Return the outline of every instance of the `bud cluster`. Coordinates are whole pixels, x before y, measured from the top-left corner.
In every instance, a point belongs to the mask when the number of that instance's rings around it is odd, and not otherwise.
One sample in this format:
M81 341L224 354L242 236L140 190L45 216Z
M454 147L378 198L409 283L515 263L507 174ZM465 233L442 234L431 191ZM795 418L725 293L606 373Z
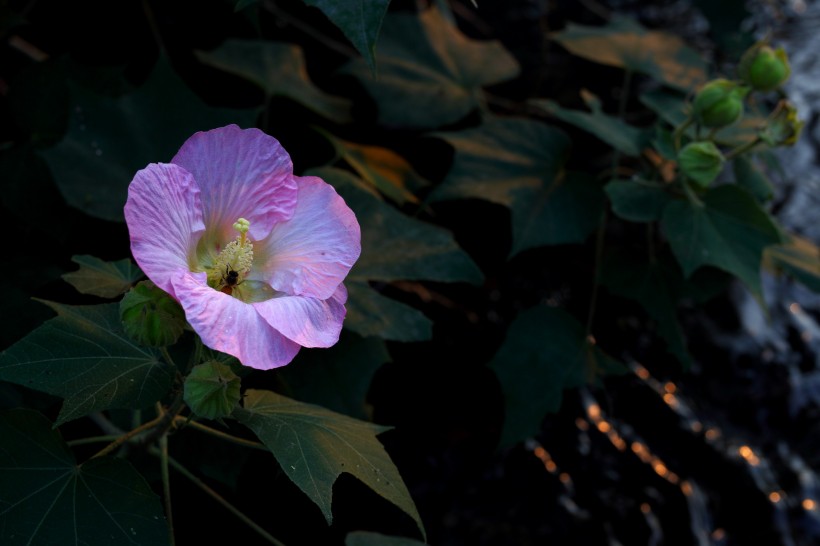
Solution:
M795 107L783 99L761 127L755 139L724 155L712 140L714 133L739 121L744 114L744 103L751 92L767 92L779 89L789 78L791 71L786 53L783 48L772 49L767 40L762 40L743 54L738 67L738 80L719 78L706 83L694 97L690 117L676 132L680 136L691 123L713 130L706 139L690 142L678 151L678 167L685 178L700 188L707 188L719 175L726 161L762 143L771 147L792 145L797 139L803 124L798 120Z

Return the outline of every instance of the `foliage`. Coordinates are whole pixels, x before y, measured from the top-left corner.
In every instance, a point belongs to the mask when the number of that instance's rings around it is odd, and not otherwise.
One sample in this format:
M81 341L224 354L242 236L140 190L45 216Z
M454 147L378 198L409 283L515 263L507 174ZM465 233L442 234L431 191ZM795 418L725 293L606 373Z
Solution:
M820 291L820 249L780 227L771 212L770 149L795 143L803 124L780 88L791 72L785 51L756 43L736 78L714 69L679 37L618 16L597 27L572 23L548 36L568 77L525 89L532 65L522 53L452 14L444 1L413 11L384 0L312 1L281 7L275 2L241 1L201 8L215 30L213 40L181 33L179 8L145 1L145 13L125 10L113 26L152 28L157 42L130 57L118 49L90 54L71 40L55 38L53 58L24 40L20 25L43 25L41 18L2 20L22 60L2 75L4 118L10 121L0 144L3 219L15 238L9 245L4 314L10 315L0 367L0 407L28 406L0 413L0 542L7 544L104 543L162 544L189 531L173 527L170 487L182 476L219 502L268 543L281 524L292 543L415 544L447 526L435 520L437 490L425 486L420 454L437 442L471 435L469 426L434 434L460 417L438 413L430 399L440 388L456 400L488 377L478 397L489 434L463 451L514 449L542 432L542 421L583 388L603 389L642 355L650 342L666 349L660 366L686 369L694 362L679 315L726 291L726 278L739 279L765 309L760 273L762 264ZM273 371L251 371L235 359L202 346L173 297L147 282L132 260L107 261L94 256L127 256L123 209L131 179L149 163L167 163L186 137L230 123L259 128L286 143L298 175L322 177L347 202L361 227L361 256L347 277L344 332L330 349L304 348L291 365ZM223 440L243 454L217 464L209 459ZM275 509L292 505L319 523L309 528ZM638 322L642 340L616 338L629 320ZM58 315L47 319L30 295L67 302L41 301ZM247 482L263 484L256 500L240 491ZM46 398L30 404L32 392L59 397L59 410ZM198 472L220 481L219 492L196 476Z

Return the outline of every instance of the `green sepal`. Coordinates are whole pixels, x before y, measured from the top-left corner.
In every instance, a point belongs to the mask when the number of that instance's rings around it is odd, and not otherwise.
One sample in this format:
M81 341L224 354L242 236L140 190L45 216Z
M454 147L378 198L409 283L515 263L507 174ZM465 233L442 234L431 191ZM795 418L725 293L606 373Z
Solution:
M208 361L194 367L186 379L184 385L183 398L186 403L197 416L213 420L229 416L237 405L241 397L240 394L241 380L231 369L228 365L215 361Z
M713 142L709 141L688 143L680 152L678 156L678 164L681 172L701 188L706 188L715 180L722 170L725 162L724 156Z
M151 347L161 347L170 345L176 342L182 333L185 325L185 319L184 312L180 306L169 294L157 287L150 281L142 281L127 293L120 302L120 316L126 333L141 345Z
M716 79L706 84L697 94L693 103L693 111L698 122L705 127L714 128L724 127L737 121L743 114L743 99L749 93L749 88L739 85L735 82L724 79Z

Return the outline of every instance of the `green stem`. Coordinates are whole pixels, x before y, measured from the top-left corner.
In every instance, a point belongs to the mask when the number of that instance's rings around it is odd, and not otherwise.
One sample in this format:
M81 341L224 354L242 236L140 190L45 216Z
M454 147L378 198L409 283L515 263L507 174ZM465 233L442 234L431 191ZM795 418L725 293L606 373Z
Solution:
M265 451L269 451L267 447L261 443L237 437L202 424L195 421L190 421L183 417L176 417L175 420L178 423L182 423L195 429L223 440L232 443L242 446Z
M178 370L179 369L176 365L175 361L174 360L171 356L166 347L162 347L161 346L160 351L167 364L168 364L174 367L174 369Z
M78 446L96 443L110 442L117 439L119 436L111 435L104 435L102 436L96 436L83 438L67 441L66 443L69 447L73 447Z
M694 117L690 115L683 124L682 124L674 131L673 136L673 140L676 153L680 150L681 146L681 140L683 135L687 128L691 126L694 121Z
M687 198L692 204L698 207L704 207L704 203L700 199L695 193L686 181L682 181L681 184L683 188Z
M163 493L166 516L169 528L169 542L170 546L175 546L175 542L172 512L169 472L168 437L164 435L159 439L160 449L160 454L161 472L163 487Z
M185 370L183 375L187 375L194 366L200 363L202 356L203 348L203 344L200 337L195 334L195 347L187 366Z
M215 500L270 543L276 546L285 546L282 542L276 539L237 508L230 503L218 493L189 471L182 465L168 455L168 464L198 487L205 493ZM160 451L153 447L148 451L157 457L161 457Z
M725 160L729 161L742 154L750 150L762 142L763 142L760 137L756 137L755 139L745 144L741 145L725 154Z
M586 335L589 336L591 334L596 310L602 259L605 235L608 217L606 210L604 210L599 221L599 227L596 234L596 238L594 262L593 284L586 325Z
M115 450L134 437L153 428L161 423L164 419L164 415L159 415L158 417L141 425L118 437L108 445L91 457L93 459L107 455Z

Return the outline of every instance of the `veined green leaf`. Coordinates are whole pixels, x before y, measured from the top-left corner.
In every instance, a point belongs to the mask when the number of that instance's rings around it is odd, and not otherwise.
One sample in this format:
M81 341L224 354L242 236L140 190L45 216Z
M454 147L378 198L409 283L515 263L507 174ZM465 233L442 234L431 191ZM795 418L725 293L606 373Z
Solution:
M93 256L83 255L72 256L72 261L80 266L79 270L63 274L62 278L81 293L94 295L105 298L114 298L126 292L133 284L143 276L142 271L129 259L125 259L114 262L107 262Z
M563 164L569 151L569 140L562 131L539 122L513 118L490 118L478 127L462 131L436 134L455 148L455 156L450 172L441 184L431 195L434 200L477 198L507 206L512 212L513 245L510 256L537 246L583 242L598 224L604 201L603 192L596 182L586 175L563 171Z
M124 459L102 456L79 465L58 432L44 416L31 410L10 410L0 413L0 437L4 446L0 451L0 542L5 546L68 545L72 546L112 544L159 546L168 544L168 529L159 499L138 472Z
M284 96L297 102L335 122L342 123L350 121L350 100L323 92L312 83L308 74L302 49L294 44L273 42L258 40L245 40L231 39L222 44L219 48L209 52L197 52L197 57L206 64L249 80L263 89L267 97Z
M664 32L647 30L638 23L628 18L615 17L606 26L596 27L570 24L562 31L551 36L572 53L592 61L649 75L666 84L684 91L688 91L705 81L707 76L706 62L696 51L690 48L678 37Z
M379 533L363 531L354 531L347 535L345 541L345 546L424 546L425 543L405 537L391 536L384 535Z
M625 371L625 367L588 342L583 326L570 315L561 309L545 307L535 307L522 312L509 327L505 341L490 363L500 382L505 399L506 414L500 443L501 447L510 446L536 433L545 414L559 410L564 389L580 386L594 380L601 374Z
M386 340L401 341L407 342L429 340L432 336L432 321L425 316L422 312L407 305L384 296L362 281L350 281L346 283L349 294L345 327L362 336L376 336Z
M71 86L71 112L68 133L58 145L43 152L59 188L68 203L92 216L113 221L122 221L128 186L136 172L152 162L169 162L184 141L196 132L233 123L246 127L253 126L256 116L256 111L222 109L206 106L174 72L168 60L161 57L147 82L133 93L115 99L99 96L75 84Z
M786 242L778 245L768 247L765 254L766 262L784 270L813 291L820 293L820 248L810 241L795 235L789 235Z
M413 518L424 537L424 528L413 501L396 468L376 436L390 428L358 420L313 405L301 403L269 391L247 390L244 407L234 410L234 417L253 431L272 452L286 474L320 508L328 523L332 523L331 501L333 484L341 473L348 472Z
M376 68L375 48L377 40L390 0L354 0L342 2L330 0L304 0L305 3L318 8L339 28L362 55L371 71L375 72Z
M781 242L780 233L770 217L747 191L735 185L723 185L709 191L702 197L703 205L678 200L669 203L663 212L662 225L673 252L681 266L685 277L689 277L696 269L704 265L712 265L730 273L741 279L758 299L762 298L760 275L761 261L765 247Z
M326 350L300 352L293 364L279 368L274 372L282 377L289 388L288 394L310 403L315 403L334 411L357 418L366 418L365 399L374 374L381 365L391 360L383 340L375 338L363 338L351 332L344 332L337 344Z
M666 205L672 200L672 196L659 184L641 180L613 180L606 185L604 189L609 197L615 214L623 219L635 222L652 222L660 219Z
M590 93L582 91L585 103L591 108L591 113L564 108L553 101L542 99L529 101L530 103L544 110L552 115L593 135L624 154L636 157L640 156L643 149L649 142L649 133L645 130L630 125L617 117L608 115L602 111L599 99Z
M465 252L458 246L449 232L436 226L407 216L363 189L353 175L336 168L311 169L308 174L318 176L334 186L355 213L360 223L362 235L362 254L348 278L361 281L426 280L442 282L467 282L478 284L482 282L484 276Z
M445 18L437 8L430 8L418 14L398 13L387 15L378 45L378 74L374 77L364 62L353 62L345 69L359 78L377 104L379 120L383 125L422 129L438 127L458 121L479 105L481 88L516 77L519 71L516 60L497 42L479 42L466 37Z
M96 411L114 408L144 408L162 398L170 388L174 370L160 360L157 351L136 345L122 330L117 303L89 306L71 306L48 302L43 302L57 312L58 316L46 322L0 355L0 379L64 398L64 402L57 420L58 425Z

